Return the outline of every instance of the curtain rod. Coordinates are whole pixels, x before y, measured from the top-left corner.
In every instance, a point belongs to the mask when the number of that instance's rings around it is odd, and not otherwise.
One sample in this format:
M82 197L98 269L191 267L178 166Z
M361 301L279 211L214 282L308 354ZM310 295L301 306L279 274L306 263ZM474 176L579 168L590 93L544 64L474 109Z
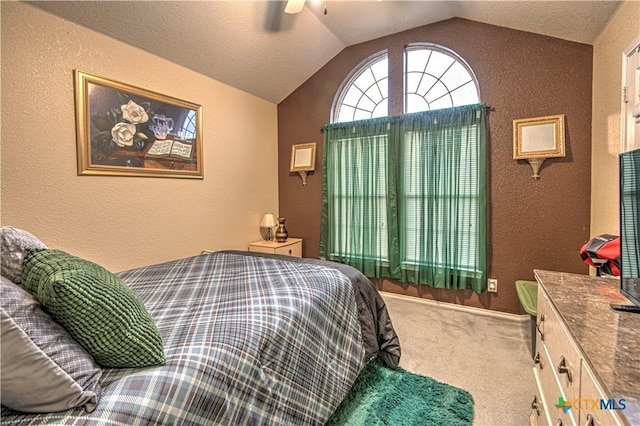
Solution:
M495 109L490 105L486 105L485 107L487 111L495 111ZM324 125L320 130L322 134L324 131L324 127L323 129ZM332 124L331 122L330 124Z

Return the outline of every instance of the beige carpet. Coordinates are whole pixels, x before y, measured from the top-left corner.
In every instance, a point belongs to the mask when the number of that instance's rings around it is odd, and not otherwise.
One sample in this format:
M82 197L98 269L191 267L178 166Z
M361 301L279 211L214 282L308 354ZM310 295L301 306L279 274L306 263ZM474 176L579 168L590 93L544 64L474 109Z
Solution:
M474 426L516 426L529 424L528 417L531 411L530 404L533 397L534 381L532 370L533 366L529 346L529 316L501 315L485 315L480 312L469 312L447 307L452 305L431 303L387 293L381 293L386 303L394 326L399 336L402 352L400 366L412 372L428 376L445 383L465 389L471 393L475 401Z

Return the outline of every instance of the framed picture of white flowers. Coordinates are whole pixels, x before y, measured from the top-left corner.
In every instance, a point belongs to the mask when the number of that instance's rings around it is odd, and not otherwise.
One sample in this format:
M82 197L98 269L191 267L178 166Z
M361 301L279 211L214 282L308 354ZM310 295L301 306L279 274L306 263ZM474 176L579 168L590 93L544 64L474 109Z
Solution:
M75 87L78 175L104 175L156 177L203 178L202 119L202 106L154 92L75 70Z

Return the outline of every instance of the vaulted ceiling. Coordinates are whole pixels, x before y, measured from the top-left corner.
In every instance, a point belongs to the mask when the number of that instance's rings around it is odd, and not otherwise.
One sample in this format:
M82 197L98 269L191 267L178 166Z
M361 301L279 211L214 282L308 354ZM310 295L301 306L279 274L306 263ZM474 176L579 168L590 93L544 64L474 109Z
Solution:
M348 46L453 17L458 17L592 45L620 3L616 1L479 1L397 1L391 0L369 1L307 1L302 13L294 15L284 14L285 1L33 1L29 4L167 59L274 103L279 103L343 49Z

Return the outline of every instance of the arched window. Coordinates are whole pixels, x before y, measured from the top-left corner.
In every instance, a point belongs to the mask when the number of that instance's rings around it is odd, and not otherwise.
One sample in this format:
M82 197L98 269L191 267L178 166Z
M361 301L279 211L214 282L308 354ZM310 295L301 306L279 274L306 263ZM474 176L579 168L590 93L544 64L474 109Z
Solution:
M437 288L472 289L478 293L486 290L486 106L480 104L477 81L471 69L461 57L444 47L422 43L404 46L404 68L392 65L384 51L364 61L349 74L336 94L332 113L333 123L323 127L323 188L319 256L354 266L370 277L399 279L403 282L430 285ZM396 94L388 85L389 78L405 83L395 85ZM396 106L405 105L400 116Z
M480 101L477 82L474 73L464 60L452 51L443 47L432 44L419 43L410 45L405 48L405 113L424 111L478 103Z
M359 64L346 79L338 93L334 105L333 122L343 122L388 116L388 62L387 53L383 52L375 55Z
M413 43L405 46L404 92L400 94L390 94L404 97L404 113L410 113L479 103L480 99L477 80L472 70L464 59L448 48L429 43ZM388 55L385 51L368 58L357 66L344 81L338 92L333 104L332 122L344 122L388 116L389 80L389 68Z

